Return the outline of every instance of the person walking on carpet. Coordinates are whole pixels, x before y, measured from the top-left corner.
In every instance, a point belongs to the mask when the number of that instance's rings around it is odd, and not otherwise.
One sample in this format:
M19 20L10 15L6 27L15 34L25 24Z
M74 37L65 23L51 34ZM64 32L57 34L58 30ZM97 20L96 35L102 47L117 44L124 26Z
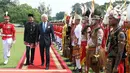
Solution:
M50 62L50 52L49 54L51 44L51 40L54 42L52 42L54 45L55 40L53 26L49 21L48 23L48 16L45 14L44 13L41 17L42 22L40 23L38 33L37 35L38 37L40 49L41 61L42 62L41 66L44 66L44 61L45 63L44 58L44 49L46 49L46 70L50 69L49 68Z
M28 21L25 25L24 34L24 43L26 46L26 63L23 65L27 66L25 65L31 65L29 64L33 65L35 50L35 49L37 41L36 42L37 38L36 37L38 29L38 25L35 21L34 23L34 18L33 14L28 14ZM30 57L30 49L31 51L31 60L29 59Z

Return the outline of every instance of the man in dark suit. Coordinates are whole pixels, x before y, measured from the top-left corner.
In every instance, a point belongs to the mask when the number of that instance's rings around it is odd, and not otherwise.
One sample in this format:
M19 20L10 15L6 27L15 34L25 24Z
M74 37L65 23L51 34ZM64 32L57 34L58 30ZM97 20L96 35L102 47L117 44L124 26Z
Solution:
M35 50L35 46L37 45L35 45L37 41L37 37L36 37L38 29L38 24L34 22L33 14L28 14L28 21L25 25L24 34L24 43L26 46L26 61L25 65L31 65L29 64L33 65L34 58ZM30 58L30 48L31 50L31 61Z
M42 22L40 23L39 28L38 34L39 40L40 50L41 60L42 64L41 64L43 67L44 63L44 49L46 49L46 70L50 69L49 68L50 62L50 54L49 50L50 52L51 40L54 41L51 43L54 43L55 39L54 35L53 26L52 24L48 22L48 16L45 14L44 13L41 17Z

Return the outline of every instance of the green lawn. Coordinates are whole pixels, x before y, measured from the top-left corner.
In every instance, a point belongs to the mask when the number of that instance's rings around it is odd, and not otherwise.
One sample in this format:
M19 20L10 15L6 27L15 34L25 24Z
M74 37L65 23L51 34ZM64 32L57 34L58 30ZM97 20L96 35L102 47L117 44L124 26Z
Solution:
M0 68L15 68L23 55L23 54L25 50L25 45L23 43L23 33L20 32L23 32L23 28L16 28L16 42L11 49L11 58L10 56L9 61L7 65L3 65L4 60L3 57L3 50L2 45L3 47L2 43L2 39L0 39Z

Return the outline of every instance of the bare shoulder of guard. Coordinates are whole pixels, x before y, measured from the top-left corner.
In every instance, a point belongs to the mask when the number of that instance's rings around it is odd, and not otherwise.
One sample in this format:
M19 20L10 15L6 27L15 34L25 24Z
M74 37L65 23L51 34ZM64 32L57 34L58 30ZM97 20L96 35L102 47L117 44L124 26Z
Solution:
M120 32L118 36L118 39L121 41L125 41L126 39L125 33L124 32Z

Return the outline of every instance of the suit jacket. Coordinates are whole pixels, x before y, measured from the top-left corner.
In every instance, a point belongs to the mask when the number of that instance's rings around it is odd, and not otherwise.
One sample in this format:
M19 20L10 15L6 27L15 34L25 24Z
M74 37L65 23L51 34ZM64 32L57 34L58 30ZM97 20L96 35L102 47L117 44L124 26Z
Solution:
M25 27L24 32L24 41L28 43L35 43L37 40L37 35L36 37L38 29L38 24L34 22L30 23L32 22L28 22L23 26Z
M53 26L51 23L47 22L47 24L45 32L43 32L42 23L42 21L39 26L38 35L39 39L38 39L40 43L40 44L45 46L50 47L51 43L51 41L55 41L54 33Z

